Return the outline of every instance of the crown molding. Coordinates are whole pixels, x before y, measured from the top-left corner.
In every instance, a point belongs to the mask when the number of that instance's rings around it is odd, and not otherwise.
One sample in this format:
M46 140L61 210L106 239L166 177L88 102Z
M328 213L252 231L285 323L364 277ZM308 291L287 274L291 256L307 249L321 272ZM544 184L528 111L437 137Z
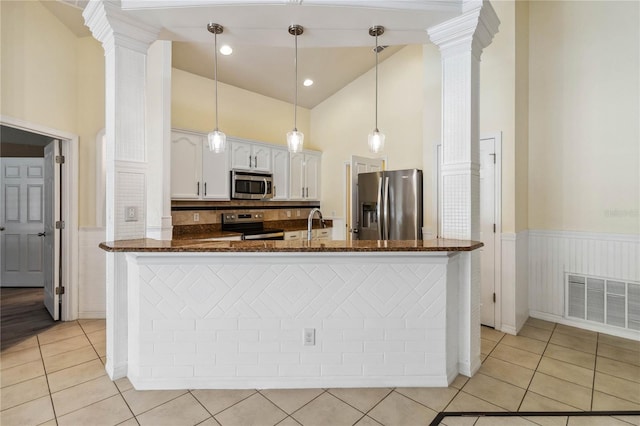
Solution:
M161 28L152 26L136 20L124 14L121 9L121 2L118 0L108 0L106 1L91 1L86 7L83 12L83 16L87 25L96 39L102 43L105 52L109 52L117 46L125 47L141 53L146 53L150 44L157 40Z
M500 22L490 2L486 0L472 0L464 2L462 15L432 27L427 30L431 41L439 47L443 57L450 56L469 51L479 60L483 49L489 45L498 31Z

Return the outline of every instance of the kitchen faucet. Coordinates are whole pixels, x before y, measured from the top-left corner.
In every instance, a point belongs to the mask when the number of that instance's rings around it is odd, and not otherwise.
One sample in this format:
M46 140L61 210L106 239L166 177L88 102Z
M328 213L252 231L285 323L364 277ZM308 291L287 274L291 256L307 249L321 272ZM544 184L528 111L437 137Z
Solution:
M322 227L325 228L325 222L322 216L322 214L319 208L313 208L310 212L308 218L308 231L307 233L308 241L312 241L312 221L315 214L316 213L318 214Z

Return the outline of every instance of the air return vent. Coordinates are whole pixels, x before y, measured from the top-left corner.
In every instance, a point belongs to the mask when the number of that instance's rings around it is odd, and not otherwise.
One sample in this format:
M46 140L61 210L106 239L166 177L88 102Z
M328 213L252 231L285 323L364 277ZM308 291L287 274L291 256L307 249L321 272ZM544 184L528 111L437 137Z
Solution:
M566 311L567 317L634 330L640 330L640 283L629 282L590 276L571 274L566 275L566 292L567 296Z

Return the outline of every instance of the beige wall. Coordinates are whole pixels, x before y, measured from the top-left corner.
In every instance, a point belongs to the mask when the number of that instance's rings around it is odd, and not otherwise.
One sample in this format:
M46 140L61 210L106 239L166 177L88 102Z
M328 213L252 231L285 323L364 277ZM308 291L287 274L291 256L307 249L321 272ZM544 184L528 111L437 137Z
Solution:
M529 229L543 229L636 234L640 232L640 186L639 77L640 32L638 2L531 2L530 7L530 40Z
M515 108L516 95L515 44L515 2L499 1L492 4L500 20L499 32L495 36L492 43L482 52L480 74L480 137L490 135L502 131L502 232L515 232L515 205L516 201L515 162Z
M1 1L0 5L1 21L1 113L7 116L78 135L79 139L79 226L91 226L95 224L95 202L94 198L95 178L94 166L95 162L94 142L97 131L104 126L104 59L102 47L93 37L78 38L38 1Z
M322 165L322 196L321 203L324 213L328 215L335 211L337 216L344 217L343 182L344 161L349 161L352 154L371 157L367 145L367 135L374 129L374 93L375 89L374 70L372 69L349 84L316 107L311 112L311 131L315 146L323 152ZM422 142L423 134L422 113L423 67L421 46L407 46L379 65L379 102L378 129L386 135L386 148L382 155L387 157L389 168L397 169L408 168L422 168Z
M76 37L39 2L27 1L0 1L1 19L1 110L2 114L60 130L74 133L76 122L76 52L75 45Z
M523 1L517 1L515 9L515 127L514 153L515 181L515 198L515 232L528 229L528 209L529 195L528 188L529 112L529 2Z
M293 104L281 101L219 82L219 128L227 135L279 144L286 144L286 133L293 128ZM214 83L215 81L173 68L172 73L172 127L205 132L212 131L215 124ZM312 149L320 148L314 142L310 130L310 110L298 107L297 128L305 134L305 148Z
M77 104L78 108L76 133L80 136L79 153L80 160L79 171L80 175L79 188L79 208L80 226L95 226L95 198L96 172L96 134L105 127L105 89L104 85L105 75L104 51L99 42L91 37L78 38L76 42L77 50Z

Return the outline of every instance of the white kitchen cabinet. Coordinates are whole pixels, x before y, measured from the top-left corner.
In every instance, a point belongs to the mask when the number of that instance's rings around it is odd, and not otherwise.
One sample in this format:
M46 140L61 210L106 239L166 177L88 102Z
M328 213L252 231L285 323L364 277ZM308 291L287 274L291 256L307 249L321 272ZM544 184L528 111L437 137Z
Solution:
M289 198L289 153L287 148L271 148L271 161L273 178L274 192L273 200L285 200Z
M316 229L312 230L312 238L315 240L331 240L332 238L332 228L319 228L321 229Z
M321 154L314 152L305 152L303 153L295 153L290 155L290 199L318 200L320 197L320 178Z
M302 233L304 232L306 238L306 231L288 231L284 233L284 240L287 241L298 241L302 239Z
M171 199L208 200L229 200L229 195L228 153L215 153L208 151L207 134L178 130L173 130L171 142Z
M271 161L271 148L262 144L249 142L228 138L231 153L231 169L237 169L250 170L255 171L268 172L272 172Z

